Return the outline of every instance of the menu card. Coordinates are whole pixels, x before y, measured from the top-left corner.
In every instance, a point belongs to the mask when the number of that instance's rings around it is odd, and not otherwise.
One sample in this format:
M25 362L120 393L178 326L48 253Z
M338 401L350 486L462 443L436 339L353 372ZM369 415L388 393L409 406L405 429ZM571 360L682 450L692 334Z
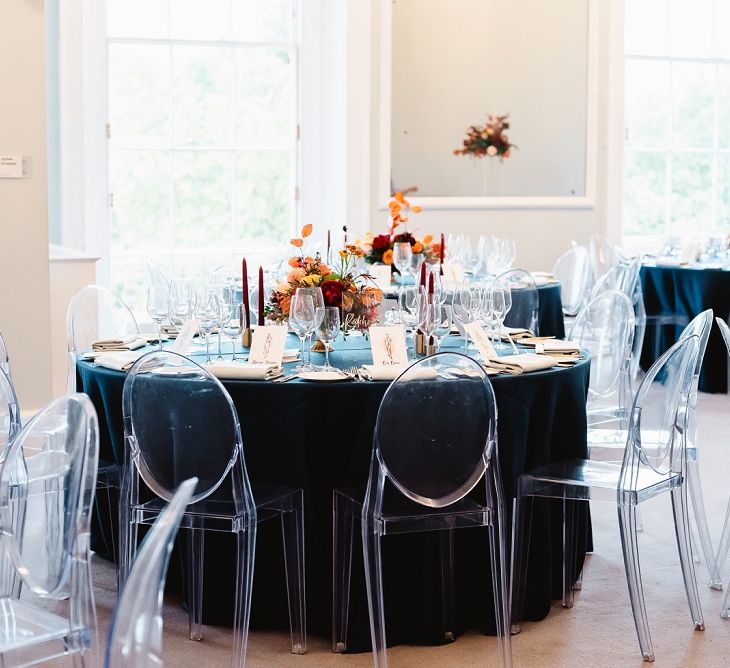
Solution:
M388 326L371 326L369 330L373 361L375 366L381 366L408 365L408 361L405 334L403 327L400 325L390 325Z
M476 345L483 360L487 361L488 360L498 358L498 356L493 346L489 336L479 324L478 322L471 322L465 325L465 329Z
M249 364L260 364L281 366L282 364L288 328L285 326L265 326L263 327L257 327L253 329L251 346L248 358Z

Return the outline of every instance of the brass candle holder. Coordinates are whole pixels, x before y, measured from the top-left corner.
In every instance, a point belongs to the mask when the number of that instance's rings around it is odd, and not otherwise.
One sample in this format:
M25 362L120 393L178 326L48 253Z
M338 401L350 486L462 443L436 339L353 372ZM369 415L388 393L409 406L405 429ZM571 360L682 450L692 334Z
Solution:
M418 355L426 355L426 337L422 333L418 332L415 336L415 353Z
M252 328L246 328L242 330L241 337L241 343L244 348L250 348L252 340Z

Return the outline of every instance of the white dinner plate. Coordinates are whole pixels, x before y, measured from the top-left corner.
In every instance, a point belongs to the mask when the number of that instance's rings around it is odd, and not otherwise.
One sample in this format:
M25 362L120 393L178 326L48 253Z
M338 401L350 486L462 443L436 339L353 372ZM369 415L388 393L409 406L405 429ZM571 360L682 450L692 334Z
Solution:
M150 373L158 375L169 376L189 376L198 374L200 372L193 368L184 366L180 367L176 367L160 367L151 369Z
M299 377L300 379L305 380L319 382L328 382L349 380L352 377L336 371L316 371L314 372L308 372L302 373Z

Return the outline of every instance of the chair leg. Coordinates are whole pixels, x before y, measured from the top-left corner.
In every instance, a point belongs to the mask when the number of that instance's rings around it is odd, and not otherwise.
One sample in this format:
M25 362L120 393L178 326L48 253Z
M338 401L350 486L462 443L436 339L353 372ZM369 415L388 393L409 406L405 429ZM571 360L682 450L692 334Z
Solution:
M347 645L347 640L353 537L353 526L355 519L347 507L347 503L343 497L335 492L333 496L333 589L332 608L333 612L332 625L332 652L341 653L345 652Z
M453 641L455 638L455 607L454 594L455 590L454 537L454 529L448 529L439 532L441 551L441 576L444 641Z
M650 636L643 592L638 549L638 541L636 523L636 505L619 503L617 509L627 582L634 620L642 655L645 661L654 661L654 653Z
M293 510L281 514L282 531L290 623L292 654L304 654L307 650L306 625L305 568L303 494L302 490L298 490L294 496Z
M387 657L382 579L381 538L376 528L372 522L364 520L361 523L362 532L364 564L371 633L373 657L375 668L387 668Z
M563 497L562 504L563 517L562 538L563 547L562 582L563 586L562 597L562 606L565 608L572 608L574 603L574 592L573 587L574 575L574 548L575 538L574 529L576 509L576 502Z
M188 569L188 589L189 623L189 639L194 640L202 640L202 611L204 562L204 531L200 529L188 529L189 562Z
M704 630L704 622L691 553L689 526L689 515L686 489L681 487L671 492L676 538L686 593L691 615L695 630Z
M237 555L235 609L234 620L234 640L232 664L233 668L243 668L245 665L252 597L256 530L256 523L248 521L244 531L237 533Z
M505 518L504 504L498 466L491 466L487 474L493 476L489 486L490 503L491 507L489 533L491 571L495 612L495 617L501 663L503 668L511 668L512 664L511 639L510 626L511 622L509 597L510 595L507 565L507 542L504 522Z
M529 547L533 497L515 497L513 501L511 573L510 591L511 607L511 634L518 634L521 630L520 625L523 615L524 600L528 566Z
M722 582L712 545L703 498L699 469L699 462L695 459L690 459L688 463L687 479L694 513L695 523L699 536L699 540L709 574L709 588L716 590L722 590Z

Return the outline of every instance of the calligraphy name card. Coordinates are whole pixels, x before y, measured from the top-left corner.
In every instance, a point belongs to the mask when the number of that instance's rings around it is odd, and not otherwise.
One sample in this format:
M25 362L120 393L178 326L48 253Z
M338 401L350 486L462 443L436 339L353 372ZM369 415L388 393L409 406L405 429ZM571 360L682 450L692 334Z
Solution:
M287 333L287 326L259 326L253 330L251 347L248 358L249 364L260 364L281 366L282 364Z
M388 326L371 326L369 330L373 361L375 366L381 366L408 365L408 361L404 328L400 325L390 325Z
M482 358L485 361L498 358L497 354L488 335L480 325L476 322L466 323L465 330L472 339L477 347Z
M199 329L199 323L194 319L186 319L183 323L175 340L168 350L184 355L187 353L187 350L191 343L193 338Z

